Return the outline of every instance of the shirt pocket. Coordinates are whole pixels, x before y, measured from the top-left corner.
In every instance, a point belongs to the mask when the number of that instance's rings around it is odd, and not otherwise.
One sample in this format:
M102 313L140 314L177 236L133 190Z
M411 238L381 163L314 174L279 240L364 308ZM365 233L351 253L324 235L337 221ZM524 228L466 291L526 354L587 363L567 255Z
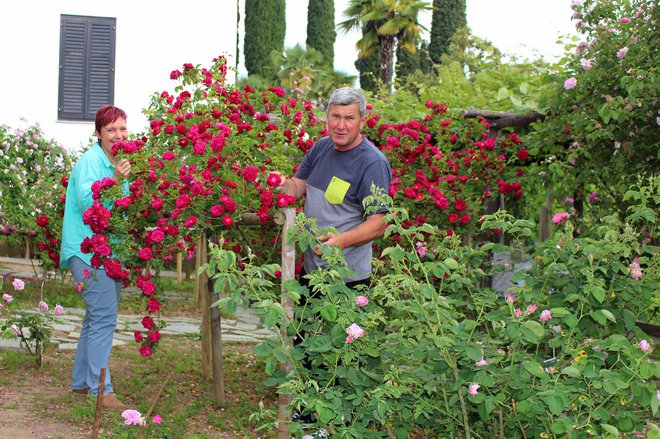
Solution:
M350 183L343 180L335 176L333 176L325 192L325 197L329 203L334 204L340 204L342 203L347 192L350 187Z

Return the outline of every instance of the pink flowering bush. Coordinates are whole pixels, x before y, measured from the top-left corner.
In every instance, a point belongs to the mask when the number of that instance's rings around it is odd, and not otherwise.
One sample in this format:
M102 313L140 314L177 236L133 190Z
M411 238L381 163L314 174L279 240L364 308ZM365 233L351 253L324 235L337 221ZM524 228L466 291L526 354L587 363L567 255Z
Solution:
M59 207L62 202L65 191L61 189L60 179L71 171L72 161L66 149L52 140L47 140L38 125L24 129L11 131L8 127L0 126L0 239L13 246L18 246L24 242L26 238L30 238L35 246L33 255L37 257L43 265L49 268L59 265L59 249L62 219Z
M627 0L593 1L572 1L573 21L579 36L578 42L571 41L565 46L567 51L556 74L556 91L544 95L542 111L547 117L543 123L535 124L533 133L526 137L526 143L536 156L544 160L528 174L543 176L542 181L529 187L551 188L556 201L568 196L574 197L576 213L591 227L610 212L606 210L613 206L623 215L630 205L621 202L623 195L640 175L656 175L660 165L657 136L660 123L657 98L660 94L657 59L651 55L657 51L658 17L658 2L646 0ZM598 192L598 202L588 197L593 191Z
M30 354L35 356L35 360L38 366L41 366L43 349L49 342L51 333L53 316L61 315L66 311L58 303L51 309L46 301L41 300L34 311L20 308L20 299L26 283L21 279L14 277L9 290L6 279L0 279L0 289L3 293L0 302L0 336L9 339L18 339L21 346L27 350Z
M256 346L256 354L265 357L267 383L293 395L293 410L310 412L320 426L338 436L361 437L395 431L403 437L424 433L430 437L520 437L534 437L550 432L556 435L591 435L640 433L654 426L646 422L657 416L658 404L655 381L660 375L659 363L651 355L654 348L634 322L648 315L659 265L657 247L643 247L634 232L614 222L597 237L574 237L571 221L526 257L533 262L531 269L514 274L514 285L505 293L486 287L488 276L501 271L503 266L483 267L486 253L515 250L492 242L476 248L461 245L460 235L448 235L430 223L404 225L410 213L395 206L390 214L387 234L399 236L397 243L384 249L380 261L376 261L372 288L347 289L340 280L347 272L340 251L321 247L330 269L309 273L310 288L302 287L294 279L284 284L284 297L298 303L291 321L281 309L279 288L267 279L279 266L247 263L241 270L234 253L220 247L212 248L208 274L230 286L231 294L217 303L227 311L251 305L268 328L280 325L296 344L277 338ZM515 249L525 255L534 224L514 219L504 211L483 218L482 229L500 228L521 245ZM299 213L290 236L299 249L308 246L319 232ZM635 280L626 269L636 254L645 276ZM422 257L418 250L419 237L423 235L428 252ZM287 361L291 372L283 373L277 364ZM368 304L361 306L358 297L368 297ZM655 272L653 281L646 273Z

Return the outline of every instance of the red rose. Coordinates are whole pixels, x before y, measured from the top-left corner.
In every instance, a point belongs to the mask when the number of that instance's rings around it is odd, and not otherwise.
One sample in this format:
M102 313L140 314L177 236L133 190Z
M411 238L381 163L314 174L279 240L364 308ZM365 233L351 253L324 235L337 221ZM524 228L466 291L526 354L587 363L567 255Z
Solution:
M455 201L454 205L454 209L459 212L464 210L467 208L467 204L463 199L459 199Z
M450 213L448 217L448 222L452 224L457 222L459 219L458 215L455 213Z
M151 232L150 237L151 241L155 243L157 243L162 242L165 237L165 235L163 231L159 229L156 229Z
M470 221L470 216L467 214L462 214L460 218L460 222L465 225L467 225Z
M517 151L517 155L520 160L525 160L527 159L529 155L527 150L525 148L521 148Z
M242 176L246 182L251 183L255 181L258 176L259 172L258 168L257 168L253 166L248 166L244 168L242 172Z
M275 172L271 172L268 176L267 179L268 186L272 188L279 186L282 182L282 178L279 174Z
M144 328L149 329L151 329L154 325L154 321L151 317L147 316L145 316L142 320L142 324Z
M37 218L36 222L39 227L45 227L48 225L49 221L47 217L47 216L42 214Z
M152 355L151 347L147 345L139 347L139 351L140 355L144 357L148 357Z
M160 309L160 303L157 299L153 298L150 298L147 303L147 307L148 309L151 313L158 312Z
M233 218L229 215L225 215L222 220L223 225L228 227L234 224L234 222Z
M134 334L135 341L138 343L142 343L143 339L143 338L142 334L139 331L135 331Z
M220 217L224 212L224 207L223 207L219 205L215 205L210 208L210 210L211 216L216 217Z
M139 250L138 254L139 258L145 261L151 260L153 258L152 249L148 247L144 247Z
M158 330L156 330L154 331L149 333L148 336L149 340L153 342L156 342L160 340L160 334Z
M198 218L194 215L187 218L184 223L184 226L190 228L196 225L198 221Z

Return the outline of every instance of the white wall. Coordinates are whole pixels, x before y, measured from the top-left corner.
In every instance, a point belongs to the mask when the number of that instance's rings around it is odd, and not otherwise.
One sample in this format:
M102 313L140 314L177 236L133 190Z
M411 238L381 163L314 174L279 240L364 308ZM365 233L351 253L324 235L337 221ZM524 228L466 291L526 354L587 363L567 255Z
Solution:
M230 65L235 65L236 31L236 0L114 0L23 0L3 2L0 8L0 40L2 44L0 75L0 124L16 128L39 123L46 138L51 138L74 151L87 144L94 131L94 123L61 122L57 120L59 66L60 14L108 17L117 19L114 104L127 112L129 131L136 133L147 128L147 121L140 111L148 106L149 98L154 92L171 91L176 83L169 79L170 72L188 62L208 66L217 55L226 55Z

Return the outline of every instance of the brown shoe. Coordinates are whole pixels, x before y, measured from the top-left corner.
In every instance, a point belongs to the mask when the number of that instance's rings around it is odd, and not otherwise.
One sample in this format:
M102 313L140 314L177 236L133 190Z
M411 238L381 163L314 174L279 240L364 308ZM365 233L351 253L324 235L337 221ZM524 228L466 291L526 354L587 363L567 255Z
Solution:
M85 387L87 388L79 389L72 389L72 392L77 395L83 396L87 396L88 393L90 389L89 387Z
M129 409L128 407L120 401L118 399L114 393L110 393L108 394L104 394L101 399L101 403L102 407L110 409L123 410Z

